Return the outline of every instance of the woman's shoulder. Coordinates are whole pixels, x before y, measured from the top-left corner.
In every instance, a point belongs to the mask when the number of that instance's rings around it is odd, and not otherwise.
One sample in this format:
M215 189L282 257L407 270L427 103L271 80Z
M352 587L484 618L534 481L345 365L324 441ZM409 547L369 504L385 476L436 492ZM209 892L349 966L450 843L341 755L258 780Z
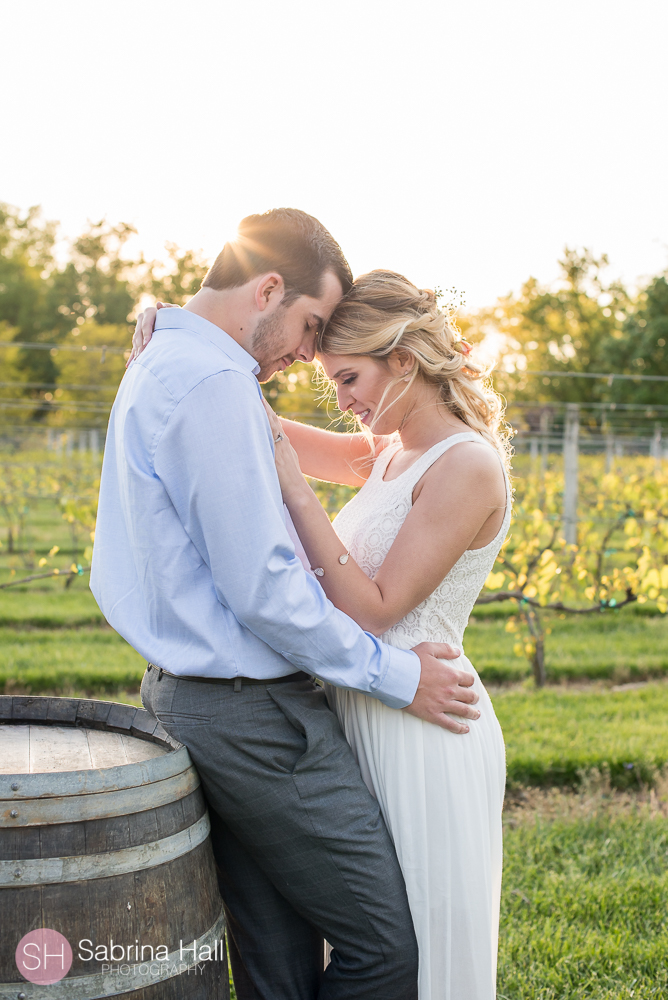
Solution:
M454 487L459 493L464 489L468 491L505 492L505 480L502 459L496 449L480 435L469 435L465 440L452 440L450 445L435 460L426 471L423 478L424 485L428 483L438 490L444 487L451 493ZM451 435L453 439L459 435ZM447 437L444 442L451 441Z

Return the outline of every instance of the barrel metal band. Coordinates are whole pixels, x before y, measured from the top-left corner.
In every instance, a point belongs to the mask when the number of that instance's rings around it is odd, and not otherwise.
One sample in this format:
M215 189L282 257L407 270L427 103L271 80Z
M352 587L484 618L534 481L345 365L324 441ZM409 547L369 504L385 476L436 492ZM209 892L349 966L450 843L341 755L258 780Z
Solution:
M186 748L182 747L178 750L132 764L123 764L89 770L62 771L58 772L5 774L0 774L0 799L17 800L42 797L48 798L113 791L144 785L171 777L188 769L193 764Z
M0 828L17 828L94 820L142 812L176 801L188 795L201 784L195 768L191 767L185 771L164 780L115 791L47 798L0 801Z
M22 980L14 983L0 983L0 1000L16 1000L20 992L28 1000L101 1000L108 997L124 995L190 972L203 963L183 961L180 950L169 953L168 959L161 961L127 964L121 966L130 970L127 975L118 971L66 978L51 985L36 985ZM225 954L222 942L225 926L224 915L222 911L215 923L203 936L196 939L197 954L201 954L201 949L209 949L213 954L219 941L217 952L221 959ZM192 954L193 941L183 942L184 954ZM227 970L225 965L220 974L227 976ZM157 966L158 972L153 973Z
M133 847L93 855L11 861L7 860L0 861L0 887L51 884L104 878L147 869L169 862L191 851L206 839L210 831L209 816L205 813L198 821L188 828L163 839Z

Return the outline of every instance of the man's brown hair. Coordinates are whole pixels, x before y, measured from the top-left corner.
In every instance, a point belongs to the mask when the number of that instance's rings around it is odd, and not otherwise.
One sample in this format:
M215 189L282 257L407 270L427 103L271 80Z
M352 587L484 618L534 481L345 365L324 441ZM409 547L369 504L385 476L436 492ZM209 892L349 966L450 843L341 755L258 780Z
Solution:
M201 285L217 290L239 287L255 277L273 271L282 275L286 292L283 304L287 304L303 295L316 298L322 293L322 280L325 272L332 271L339 280L344 294L352 287L352 273L340 247L328 231L317 219L298 209L280 208L245 217L238 226L238 238L225 244Z

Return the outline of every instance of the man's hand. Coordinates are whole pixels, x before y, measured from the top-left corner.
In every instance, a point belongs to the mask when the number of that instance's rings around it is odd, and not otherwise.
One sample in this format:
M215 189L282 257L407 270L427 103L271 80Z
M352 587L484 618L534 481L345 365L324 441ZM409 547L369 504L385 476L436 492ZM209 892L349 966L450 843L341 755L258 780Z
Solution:
M415 697L412 703L404 710L424 720L442 727L456 734L466 734L470 728L464 723L459 723L449 717L448 713L474 720L479 718L480 712L472 707L480 699L472 687L475 678L465 671L459 670L443 660L458 658L461 652L447 644L423 642L413 648L421 663L421 677Z

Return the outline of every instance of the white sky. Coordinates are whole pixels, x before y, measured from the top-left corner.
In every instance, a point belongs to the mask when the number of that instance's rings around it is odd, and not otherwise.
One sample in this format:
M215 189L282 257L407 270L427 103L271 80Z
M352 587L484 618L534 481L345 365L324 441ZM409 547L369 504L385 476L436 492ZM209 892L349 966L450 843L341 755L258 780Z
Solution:
M280 205L298 206L319 217L341 243L355 273L382 266L400 270L420 285L464 290L469 308L489 304L533 274L546 281L556 276L556 261L565 243L609 253L613 271L631 281L667 266L666 128L668 5L664 0L404 0L340 0L328 4L311 0L114 0L104 3L87 0L4 0L0 9L0 104L3 152L0 161L0 199L22 207L38 203L73 236L92 218L132 222L148 255L161 256L167 239L214 257L242 215Z

